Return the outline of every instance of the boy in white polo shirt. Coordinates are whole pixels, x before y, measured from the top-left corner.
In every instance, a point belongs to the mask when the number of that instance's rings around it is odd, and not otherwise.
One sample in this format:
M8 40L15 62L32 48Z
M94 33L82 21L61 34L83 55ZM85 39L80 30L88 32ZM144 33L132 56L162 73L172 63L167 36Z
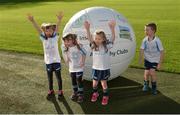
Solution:
M61 59L59 54L58 45L59 33L58 35L59 28L58 28L62 19L63 15L63 14L61 11L57 16L58 19L57 24L45 23L42 24L40 28L34 19L32 15L30 15L29 13L28 18L35 28L39 34L43 45L44 55L44 59L46 66L47 73L49 86L49 89L47 97L48 100L54 97L55 93L53 87L53 71L55 72L58 83L58 89L59 87L58 94L58 100L63 95L62 88L61 70L61 63L60 65Z
M157 94L157 78L155 72L156 69L160 69L163 57L163 47L161 42L159 38L156 36L155 35L157 28L156 24L154 23L150 23L146 25L145 26L145 31L146 37L143 39L142 44L140 50L140 62L142 62L144 55L144 64L145 68L144 75L144 85L142 90L144 91L148 91L149 89L149 75L151 78L152 90L152 94L155 95Z

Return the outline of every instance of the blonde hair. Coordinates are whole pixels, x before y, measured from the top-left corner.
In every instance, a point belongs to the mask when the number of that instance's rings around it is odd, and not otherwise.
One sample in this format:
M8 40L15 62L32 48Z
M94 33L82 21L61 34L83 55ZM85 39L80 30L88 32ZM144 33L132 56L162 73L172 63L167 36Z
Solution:
M52 28L53 31L55 31L57 25L53 23L42 23L41 26L42 31L45 31L47 29Z

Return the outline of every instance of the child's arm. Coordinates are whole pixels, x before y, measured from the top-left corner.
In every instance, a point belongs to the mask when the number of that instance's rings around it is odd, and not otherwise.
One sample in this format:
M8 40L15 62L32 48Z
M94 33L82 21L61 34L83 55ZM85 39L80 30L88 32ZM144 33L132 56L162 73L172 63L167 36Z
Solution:
M85 30L86 28L87 37L91 44L93 41L93 40L92 36L90 32L90 23L87 21L85 21L84 24Z
M80 66L83 67L84 67L85 63L86 55L82 55L81 57Z
M87 52L86 51L83 47L82 45L80 48L81 59L80 57L80 66L83 67L84 67L85 63L86 56Z
M66 65L68 65L70 64L68 63L72 61L70 60L68 52L63 53L65 54L65 61Z
M139 62L139 64L142 64L143 62L144 50L145 49L140 49Z
M115 27L116 23L115 20L113 20L108 23L108 24L111 31L112 37L112 41L114 44L115 38Z
M63 49L65 50L63 51L66 57L65 56L65 61L68 65L70 61L69 54L68 50L67 52L68 47L67 44L64 44L63 48L64 47Z
M60 24L63 17L63 12L60 12L56 15L58 19L56 26L55 32L58 33Z
M27 16L30 22L32 22L33 25L39 34L43 33L42 32L40 28L34 19L34 17L30 14L27 15Z
M157 67L158 71L161 67L161 65L164 55L164 51L162 51L164 50L160 51L160 60Z

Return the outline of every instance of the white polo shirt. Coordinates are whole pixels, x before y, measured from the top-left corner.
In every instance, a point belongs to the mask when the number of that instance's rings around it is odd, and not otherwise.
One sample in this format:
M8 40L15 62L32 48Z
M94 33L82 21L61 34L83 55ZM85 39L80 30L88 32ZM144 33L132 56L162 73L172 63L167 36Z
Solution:
M83 72L84 71L84 67L82 67L80 66L81 60L83 55L86 55L86 51L82 46L81 44L80 50L76 47L78 46L69 47L68 51L64 54L66 54L70 60L69 65L69 72Z
M61 62L61 58L60 57L58 47L58 41L59 35L56 33L55 32L51 38L47 38L47 41L44 33L41 33L40 38L43 44L44 56L44 60L46 64L59 63Z
M155 37L152 41L148 41L148 37L146 36L143 40L141 45L141 49L144 49L144 58L148 61L154 63L159 63L160 59L160 51L163 51L164 50L161 42L159 38L155 36Z
M108 50L105 49L104 46L99 46L99 50L96 51L94 48L92 52L93 59L93 63L92 68L98 70L105 70L110 69L110 61L111 63L110 56L110 52L109 54L110 47L111 49L113 45L112 42L108 42L110 43L107 43L107 48Z

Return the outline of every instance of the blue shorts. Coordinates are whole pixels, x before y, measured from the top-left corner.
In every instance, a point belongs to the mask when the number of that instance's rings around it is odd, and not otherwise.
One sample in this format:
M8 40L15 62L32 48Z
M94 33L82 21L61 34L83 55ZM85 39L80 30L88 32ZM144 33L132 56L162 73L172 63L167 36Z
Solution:
M46 64L46 70L49 71L56 71L61 70L61 64L59 63L54 63L50 64Z
M100 70L92 69L92 76L93 80L98 80L96 81L104 80L108 80L108 79L110 76L110 69L104 70Z
M78 78L83 76L83 72L70 72L70 76L73 77L74 77Z
M146 60L144 60L145 71L146 70L155 69L156 71L158 63L153 63Z

